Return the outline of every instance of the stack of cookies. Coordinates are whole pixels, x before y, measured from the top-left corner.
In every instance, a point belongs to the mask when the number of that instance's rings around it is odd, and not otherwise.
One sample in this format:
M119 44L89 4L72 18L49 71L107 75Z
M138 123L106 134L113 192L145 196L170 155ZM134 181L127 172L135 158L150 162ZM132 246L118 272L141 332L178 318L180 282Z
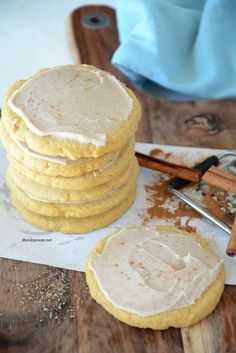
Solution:
M59 230L65 233L82 233L101 228L111 223L123 214L131 205L135 198L138 167L134 149L134 136L140 116L140 106L134 94L111 74L87 65L71 65L42 70L27 81L17 81L9 91L4 100L0 127L1 139L6 149L9 162L7 177L7 184L10 190L13 204L25 220L37 227L49 230Z

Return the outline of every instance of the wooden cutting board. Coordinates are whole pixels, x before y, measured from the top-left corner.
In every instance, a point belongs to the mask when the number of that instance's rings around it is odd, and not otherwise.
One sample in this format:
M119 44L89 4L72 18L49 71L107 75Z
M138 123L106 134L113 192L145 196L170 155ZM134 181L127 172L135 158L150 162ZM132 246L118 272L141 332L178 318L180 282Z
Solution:
M235 353L236 341L236 286L227 286L219 305L211 316L190 328L184 329L170 329L163 332L133 328L121 323L107 313L91 299L86 285L84 273L64 270L47 266L0 258L0 353L227 353ZM143 118L137 136L139 141L183 144L181 145L210 146L220 148L235 148L235 125L233 121L235 109L235 102L231 100L220 102L195 102L181 103L157 101L137 91L143 106ZM74 12L70 19L70 32L69 37L76 61L93 64L120 75L110 64L111 55L118 45L115 16L113 9L101 7L84 7ZM93 12L103 12L109 16L110 23L108 27L97 29L89 27L86 21L84 26L81 22L84 15ZM201 127L194 129L194 118L196 114L204 116L202 122L206 122L206 128ZM91 22L99 23L100 19L96 17Z
M134 87L111 63L111 57L119 44L116 24L115 11L109 7L101 6L86 6L74 11L70 17L68 37L73 57L75 62L90 64L94 65L113 73L133 89L141 102L143 111L142 118L137 135L137 140L141 142L151 142L163 144L194 146L209 147L223 149L227 148L231 149L236 148L236 99L201 101L167 101L156 99L142 92Z

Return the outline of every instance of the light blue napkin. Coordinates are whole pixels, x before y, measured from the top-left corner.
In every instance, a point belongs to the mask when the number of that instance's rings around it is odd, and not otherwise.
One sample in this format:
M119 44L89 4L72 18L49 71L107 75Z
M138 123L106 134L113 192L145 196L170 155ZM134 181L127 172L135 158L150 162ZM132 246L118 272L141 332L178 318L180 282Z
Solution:
M150 93L157 96L171 99L192 98L204 99L209 98L220 98L236 96L236 0L119 0L117 8L117 16L119 36L121 44L113 55L112 62L117 67L139 86Z

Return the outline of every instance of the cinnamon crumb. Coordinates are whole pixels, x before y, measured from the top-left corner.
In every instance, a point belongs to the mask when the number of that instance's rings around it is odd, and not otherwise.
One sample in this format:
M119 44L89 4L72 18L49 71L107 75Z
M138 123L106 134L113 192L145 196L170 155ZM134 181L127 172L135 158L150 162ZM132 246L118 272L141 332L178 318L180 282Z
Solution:
M150 152L150 155L154 157L158 156L158 155L163 153L163 150L156 148L154 150L153 148Z
M150 155L153 157L159 157L167 159L173 156L174 155L170 152L164 152L163 150L156 148L154 150L153 148L150 152Z
M159 183L144 186L148 196L147 199L151 205L146 211L146 213L142 218L144 224L149 222L150 220L157 219L173 220L174 225L189 232L196 232L196 228L189 225L191 218L202 218L202 216L189 206L182 202L168 191L169 185L172 179L167 179L162 176ZM184 226L181 222L181 217L187 217L188 219ZM173 206L168 208L168 204Z

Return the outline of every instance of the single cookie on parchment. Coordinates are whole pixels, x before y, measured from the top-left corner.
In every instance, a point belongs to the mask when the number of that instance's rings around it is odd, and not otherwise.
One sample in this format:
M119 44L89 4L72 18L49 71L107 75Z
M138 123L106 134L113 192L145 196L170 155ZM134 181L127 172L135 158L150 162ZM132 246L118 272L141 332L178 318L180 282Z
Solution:
M224 289L224 271L222 260L215 254L201 237L181 231L174 227L164 226L153 227L127 228L114 233L99 241L88 257L86 269L86 279L92 297L112 315L126 324L142 328L163 329L170 327L188 327L200 321L214 310L220 299Z

